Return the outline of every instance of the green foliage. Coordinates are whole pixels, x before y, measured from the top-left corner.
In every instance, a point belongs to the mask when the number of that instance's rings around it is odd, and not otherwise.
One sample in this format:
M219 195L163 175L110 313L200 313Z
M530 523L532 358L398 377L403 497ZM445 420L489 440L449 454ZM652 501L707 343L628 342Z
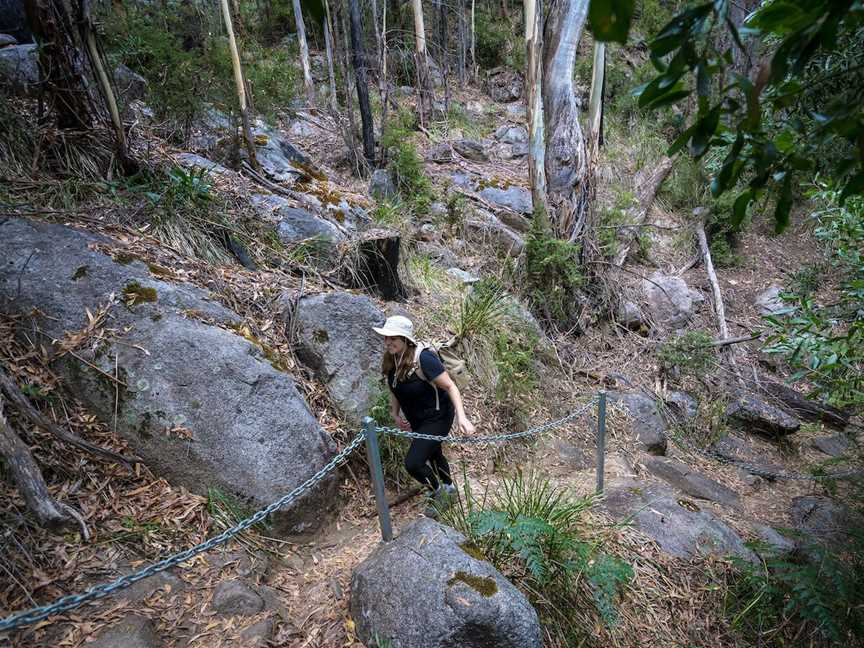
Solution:
M854 524L850 529L846 529L848 541L844 547L830 549L818 544L806 543L803 551L791 557L780 556L769 547L752 542L749 547L760 551L763 561L754 564L739 558L732 558L737 571L726 600L726 612L734 627L748 637L759 638L760 646L786 646L788 637L784 636L784 628L790 627L800 635L804 626L824 642L815 645L845 646L864 635L864 590L860 585L864 576L864 529Z
M506 300L508 296L503 286L496 280L492 278L486 278L475 284L462 301L459 314L459 318L456 324L456 335L461 338L470 338L494 332L507 310Z
M709 188L708 183L698 163L686 157L679 157L675 162L671 172L661 187L658 196L674 210L687 214L697 207L705 205L709 198Z
M692 157L701 158L713 147L730 146L711 187L715 197L746 183L732 206L733 224L741 223L750 204L767 192L775 197L774 218L778 233L788 225L798 175L821 168L843 183L840 204L849 196L864 193L864 151L856 143L864 136L863 97L861 92L864 7L859 3L820 0L804 3L782 0L762 4L748 18L744 29L738 30L729 16L730 2L716 2L689 6L677 14L648 44L658 74L636 90L640 107L654 109L681 102L696 93L697 114L669 149L669 156L687 146ZM742 37L760 40L770 47L770 61L756 82L734 69L735 49L743 50ZM826 85L837 87L836 93L823 95L823 101L813 100L814 88L820 94Z
M398 488L404 488L412 483L412 479L405 468L404 459L409 445L406 439L389 435L379 435L379 448L383 471L386 479L390 480ZM375 400L370 410L369 416L373 418L378 425L384 427L395 427L395 422L390 412L389 399L389 390L383 383L379 383Z
M388 168L403 201L417 214L426 214L434 197L431 184L425 173L422 159L411 139L411 129L415 119L409 112L402 110L388 122L381 140L382 146L388 150Z
M600 250L606 258L613 258L619 249L619 239L618 235L622 227L630 223L630 217L628 213L637 203L635 196L629 191L619 189L615 196L614 204L603 209L600 214L600 222L597 235Z
M660 346L657 351L658 358L663 366L669 370L675 368L685 374L694 375L701 375L709 368L714 357L713 337L703 331L698 330L687 332L677 337L672 338Z
M501 66L507 66L521 72L525 70L525 56L524 31L519 27L515 26L510 20L497 17L483 5L478 5L475 22L475 48L477 63L482 69L489 69Z
M231 528L241 521L249 517L253 511L233 496L217 488L207 488L207 512L214 521L219 529ZM255 524L252 528L264 531L269 531L269 523L265 521Z
M616 622L615 601L619 587L629 582L635 574L629 565L602 552L599 542L586 539L583 534L586 530L583 514L594 503L592 498L574 498L536 473L527 475L519 471L502 481L500 488L490 501L478 500L465 480L464 494L457 505L444 512L444 521L456 528L468 538L473 551L482 554L499 569L515 576L517 585L524 586L540 613L547 628L567 638L578 632L567 618L567 610L581 603L579 597L585 595L581 585L589 592L599 616L610 626Z
M496 387L496 397L499 401L517 404L537 387L537 377L534 362L538 340L537 336L531 331L525 331L522 336L527 339L520 340L517 345L510 335L500 331L495 340L494 355L498 379Z
M524 293L531 303L535 311L548 322L558 324L569 328L578 318L578 293L585 280L581 272L580 251L579 246L557 238L551 233L545 214L538 212L534 215L525 245L525 256L523 264L524 281L523 286Z
M224 220L225 205L218 195L213 192L206 171L199 169L187 170L180 167L172 167L151 172L144 172L132 177L102 183L103 192L119 203L141 202L140 216L145 220L148 232L174 248L212 263L227 263L231 259L224 245L226 234L234 229Z
M788 303L791 311L788 315L765 317L772 332L763 351L783 356L795 372L789 380L794 381L806 378L814 388L812 394L822 397L835 406L859 408L864 406L864 281L864 197L851 197L841 206L841 192L839 188L826 185L816 187L809 195L822 208L811 215L816 224L815 234L825 247L833 276L840 279L839 291L827 305L817 301L807 289L782 295Z
M104 25L104 42L109 60L114 65L122 63L149 80L147 103L162 117L179 126L184 137L188 135L193 122L203 117L211 105L227 113L236 113L237 101L230 55L217 4L200 11L192 3L171 3L167 10L156 11L147 6L133 3L118 11L105 12L102 18ZM295 95L299 77L294 64L296 57L283 46L267 46L250 33L247 38L238 38L244 74L251 92L251 101L257 111L271 118L288 104Z

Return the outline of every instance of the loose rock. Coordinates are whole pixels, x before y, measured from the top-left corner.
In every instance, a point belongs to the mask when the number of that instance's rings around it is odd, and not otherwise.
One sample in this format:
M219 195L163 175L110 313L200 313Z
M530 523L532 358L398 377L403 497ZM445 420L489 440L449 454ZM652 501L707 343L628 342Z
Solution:
M296 319L298 338L297 357L314 372L319 381L325 385L332 401L349 420L359 423L374 403L379 391L375 386L380 374L381 338L372 330L372 326L380 326L386 317L368 297L344 292L330 292L302 298L297 306ZM286 310L286 319L290 319L290 311Z
M666 457L645 457L644 464L649 471L685 493L697 498L717 502L730 507L740 507L740 497L736 492L723 485L700 474L685 464Z
M485 210L477 210L472 218L466 219L465 224L466 234L477 240L491 245L504 255L518 256L524 247L524 239L493 215Z
M609 400L614 403L619 403L626 408L632 419L630 430L636 442L645 450L651 454L658 455L665 455L667 445L666 434L668 426L654 398L642 392L633 392L625 393L612 391L608 393Z
M409 524L395 540L378 546L370 556L355 569L352 579L350 609L360 639L369 646L374 634L398 648L538 648L542 645L541 630L536 612L521 593L487 562L476 559L461 548L467 539L452 529L423 517Z
M846 453L852 446L852 444L848 437L842 434L838 434L830 437L820 437L813 439L812 444L815 448L827 455L834 457L839 457Z
M628 480L622 480L611 483L607 490L602 506L618 519L628 518L635 527L656 541L663 551L679 558L709 555L722 557L734 554L752 562L756 560L755 555L747 548L739 535L731 528L708 511L702 510L694 502L678 497L669 488Z
M650 316L660 330L675 330L684 327L694 315L694 306L691 292L685 281L678 276L666 276L656 272L647 280L643 280L643 292Z
M462 139L452 143L453 148L458 154L467 159L480 162L488 161L488 157L485 151L484 145L474 140Z
M800 427L800 422L786 412L762 400L751 393L739 392L734 400L726 408L725 417L730 421L745 431L759 433L771 437L779 437L797 432Z
M156 632L154 623L146 617L135 615L129 615L103 629L92 643L86 645L91 648L153 648L160 648L165 644Z
M530 191L524 188L516 186L510 186L505 189L501 189L497 187L485 187L479 192L481 197L495 205L513 210L522 214L533 214L533 203Z
M489 95L495 102L506 103L518 100L522 97L524 90L524 78L522 74L508 67L499 67L488 71L486 79L486 89Z
M789 311L789 306L781 299L780 295L783 290L782 286L773 283L769 288L764 291L757 296L754 302L761 315L778 315Z
M369 191L372 196L378 200L384 200L396 196L397 191L390 172L386 169L377 169L373 171L370 180Z
M260 595L243 582L238 580L224 581L218 584L213 594L212 606L215 611L225 616L250 616L261 612L264 608L264 602Z
M526 128L520 125L511 125L505 124L497 129L494 134L495 139L508 144L525 144L528 140L528 134Z

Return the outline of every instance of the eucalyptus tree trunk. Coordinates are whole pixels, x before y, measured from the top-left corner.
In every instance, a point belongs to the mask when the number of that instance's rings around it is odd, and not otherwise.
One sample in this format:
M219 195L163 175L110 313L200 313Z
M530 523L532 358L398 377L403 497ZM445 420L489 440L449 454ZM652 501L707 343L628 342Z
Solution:
M78 31L75 27L79 20L80 3L75 1L74 6L50 0L27 0L25 4L28 25L39 46L38 64L40 80L47 96L50 108L56 117L58 128L85 130L91 127L97 114L97 97L96 90L87 73L87 61L84 44Z
M545 164L547 185L547 203L554 230L559 238L575 241L581 237L588 213L588 193L589 167L585 140L579 121L579 108L576 100L573 77L578 45L583 31L590 2L586 0L553 0L546 23L544 39L543 101L546 132L546 149Z
M478 83L478 69L476 59L476 46L475 23L475 4L476 0L471 0L470 38L470 44L471 74L475 84ZM530 0L532 3L536 0Z
M593 161L603 142L603 127L606 51L606 44L602 41L595 41L591 88L589 98L588 131L589 129L591 158Z
M417 104L418 118L421 126L425 126L432 114L433 102L433 94L427 54L424 18L421 0L412 0L412 6L414 21L415 43L415 71L417 82Z
M258 164L252 137L246 98L246 94L239 54L233 28L231 13L227 0L221 0L221 7L228 37L236 88L243 128L244 138L249 158L249 162L253 168L258 169Z
M325 14L323 20L322 29L324 33L327 64L328 68L329 90L330 97L329 100L330 108L334 114L338 112L338 102L334 66L334 47L331 26L331 18L328 0L324 0Z
M374 165L375 155L375 146L373 126L363 45L362 32L358 0L349 0L351 41L358 99L361 117L364 154L367 162L370 166Z
M544 118L542 99L542 42L541 38L542 8L536 0L524 0L524 12L526 59L527 112L529 136L528 157L529 177L535 214L545 213L547 196L546 190ZM472 64L473 60L473 0L472 2ZM476 74L476 64L474 68Z
M342 54L341 58L344 72L343 77L343 87L345 98L348 127L343 132L355 172L360 175L362 162L357 150L358 131L354 111L353 93L351 88L354 84L354 76L351 63L348 31L345 20L345 5L340 3L338 14L339 30L342 36Z
M458 71L458 76L460 87L464 87L466 80L466 37L465 4L464 0L458 0L458 55L457 59Z
M293 11L294 13L299 45L301 63L304 81L304 87L309 107L314 106L315 100L314 82L312 78L308 47L305 30L305 24L302 15L300 0L292 0Z

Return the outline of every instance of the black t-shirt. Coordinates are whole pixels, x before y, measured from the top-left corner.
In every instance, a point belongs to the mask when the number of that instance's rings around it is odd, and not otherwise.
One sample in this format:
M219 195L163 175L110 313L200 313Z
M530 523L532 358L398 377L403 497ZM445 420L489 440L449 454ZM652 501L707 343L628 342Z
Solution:
M413 429L417 429L425 422L448 418L454 414L454 407L450 398L446 391L436 387L423 380L412 370L405 380L396 382L394 387L394 376L395 370L391 370L388 375L388 385L398 401L403 413ZM437 355L428 349L424 349L420 354L419 363L423 373L427 380L432 381L446 370ZM439 408L436 412L436 388L438 392Z

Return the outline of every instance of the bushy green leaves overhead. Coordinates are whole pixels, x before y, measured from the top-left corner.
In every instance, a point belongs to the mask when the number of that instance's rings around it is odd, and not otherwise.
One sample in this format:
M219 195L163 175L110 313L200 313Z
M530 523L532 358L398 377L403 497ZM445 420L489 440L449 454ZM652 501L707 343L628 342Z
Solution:
M773 198L776 229L781 232L787 225L797 185L819 171L835 177L842 186L840 201L864 191L864 96L864 4L859 0L778 0L763 3L738 27L731 18L729 0L718 0L687 6L647 42L657 75L634 90L642 109L655 109L687 100L695 109L688 125L670 147L670 155L687 148L692 157L700 158L713 148L723 149L726 157L710 188L715 196L731 190L739 192L734 204L734 220L740 222L753 202L767 194ZM636 0L612 2L592 1L592 25L598 25L594 35L602 40L621 40L620 27L624 21L611 18L631 14ZM752 57L752 65L742 73L741 59Z

